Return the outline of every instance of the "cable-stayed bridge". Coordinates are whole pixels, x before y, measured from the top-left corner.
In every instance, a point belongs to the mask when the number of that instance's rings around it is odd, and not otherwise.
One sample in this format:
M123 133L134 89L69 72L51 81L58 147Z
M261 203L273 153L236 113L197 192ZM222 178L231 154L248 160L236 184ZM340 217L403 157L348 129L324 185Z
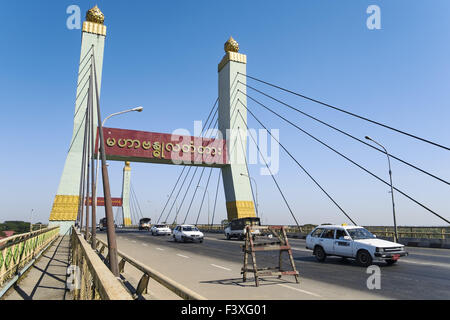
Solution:
M20 278L22 271L29 268L44 250L52 250L55 257L61 249L66 253L67 267L72 271L70 283L63 281L63 293L70 289L71 294L52 298L61 299L69 296L78 299L133 299L156 294L167 299L362 299L448 297L448 279L450 275L450 254L444 250L424 248L410 248L410 256L397 266L383 269L385 284L380 292L367 289L365 270L348 261L331 260L329 264L317 264L302 239L311 230L302 223L305 214L295 208L276 175L267 156L249 124L249 120L265 130L303 177L311 183L335 209L336 216L350 224L358 225L359 214L352 213L343 206L324 180L319 178L271 130L271 125L262 119L270 116L345 161L365 176L390 189L390 199L392 203L392 228L384 231L384 236L399 241L409 232L409 238L420 238L421 231L406 231L397 226L395 201L399 196L406 199L422 210L423 214L438 220L448 228L449 214L436 209L427 199L395 186L390 162L410 168L417 174L439 183L445 191L449 186L448 178L389 151L376 137L360 137L301 108L305 101L327 110L429 146L445 153L450 151L450 147L444 143L428 139L376 119L370 118L272 82L247 73L247 56L239 52L239 44L232 37L224 44L225 54L218 65L218 97L209 110L200 135L192 136L106 127L105 122L110 117L127 112L142 111L140 107L113 114L103 119L100 96L104 45L106 34L103 14L95 7L88 12L83 29L74 118L73 136L70 144L64 169L49 218L49 228L1 241L0 273L5 292ZM286 279L265 280L259 288L240 280L240 267L242 263L241 241L227 241L223 234L205 231L205 242L198 246L190 246L176 243L171 237L151 237L148 232L134 229L140 219L145 217L131 180L131 162L179 166L180 172L154 223L174 225L190 223L199 226L200 216L210 204L206 229L220 228L220 219L216 216L219 191L224 191L227 220L261 217L263 213L258 205L257 178L249 174L249 149L261 159L278 193L272 197L292 220L292 254L302 280L299 285ZM294 117L286 115L288 111L322 126L336 135L386 156L388 179L375 173L366 165L308 130ZM121 197L112 198L107 161L123 161L124 165ZM29 294L22 293L21 297L34 298L43 276L30 274L27 278L33 288ZM410 283L403 280L408 276L429 292L411 292ZM442 247L448 244L448 229L442 228L436 235ZM279 258L268 253L261 261L268 264ZM97 232L97 221L104 218L101 223L106 232ZM52 297L49 288L39 291L43 296ZM97 197L100 178L103 197ZM194 210L193 201L200 201L199 210ZM51 266L53 258L49 258L47 266Z

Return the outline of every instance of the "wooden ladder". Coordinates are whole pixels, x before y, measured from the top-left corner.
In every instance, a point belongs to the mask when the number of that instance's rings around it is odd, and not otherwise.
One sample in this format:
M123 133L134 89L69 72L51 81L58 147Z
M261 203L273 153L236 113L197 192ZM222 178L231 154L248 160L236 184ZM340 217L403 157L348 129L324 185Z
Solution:
M256 287L259 287L259 276L278 276L279 279L283 275L292 275L295 277L296 283L299 283L299 274L295 266L292 254L291 245L290 247L284 226L250 226L246 226L245 245L242 246L244 254L244 265L240 272L243 274L243 282L246 282L247 278L247 272L251 272L254 273ZM274 268L257 268L256 259L256 251L279 251L279 266ZM267 230L279 240L274 242L254 243L252 235L252 230L258 230ZM292 270L282 270L282 255L286 250L288 253L289 259ZM252 260L253 268L248 268L248 255L251 254Z

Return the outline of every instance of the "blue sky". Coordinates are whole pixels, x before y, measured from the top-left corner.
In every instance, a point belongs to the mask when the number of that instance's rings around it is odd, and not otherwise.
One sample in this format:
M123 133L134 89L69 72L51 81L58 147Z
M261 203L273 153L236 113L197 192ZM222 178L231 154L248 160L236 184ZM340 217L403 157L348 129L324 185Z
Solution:
M143 105L144 112L110 119L108 126L169 133L178 128L193 130L193 121L205 119L217 95L217 65L223 55L223 44L232 34L248 58L247 73L344 108L351 111L446 145L450 145L449 119L450 115L450 60L449 23L450 1L331 1L293 1L11 1L2 3L0 36L4 42L0 54L0 89L2 151L0 160L1 198L0 220L28 220L30 211L34 209L34 220L47 221L70 143L80 49L81 31L66 29L67 7L74 4L80 6L83 18L86 11L97 3L105 15L107 30L101 95L103 116L130 106ZM249 101L249 106L268 127L280 129L280 140L357 222L366 225L392 225L392 211L389 188ZM249 81L253 85L359 137L369 135L381 142L394 154L450 181L450 152L414 140ZM280 170L276 176L300 223L348 222L339 212L280 149ZM151 164L133 164L132 181L145 216L157 217L180 171L180 167ZM267 100L260 99L296 123L386 179L388 175L385 156ZM449 187L393 160L394 184L448 219L450 215ZM294 224L270 177L257 174L262 165L252 165L249 172L257 180L260 210L268 224ZM398 225L443 225L442 221L395 193ZM381 30L367 30L367 7L373 3L381 7ZM109 166L113 196L120 196L122 163L112 161ZM215 222L225 218L225 202L221 185ZM206 222L207 212L204 208L199 222ZM249 126L259 128L256 122L249 116ZM196 215L199 203L198 199L192 208ZM215 190L211 185L209 194L214 198ZM218 175L214 170L212 182ZM181 214L187 209L187 200Z

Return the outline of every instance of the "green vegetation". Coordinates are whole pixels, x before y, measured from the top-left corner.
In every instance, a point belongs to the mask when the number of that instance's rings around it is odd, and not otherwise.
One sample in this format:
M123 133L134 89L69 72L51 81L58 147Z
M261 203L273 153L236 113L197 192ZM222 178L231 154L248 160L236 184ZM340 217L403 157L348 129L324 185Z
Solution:
M10 230L15 231L16 234L24 233L29 232L30 228L30 224L29 222L19 221L5 221L4 223L0 223L0 232Z

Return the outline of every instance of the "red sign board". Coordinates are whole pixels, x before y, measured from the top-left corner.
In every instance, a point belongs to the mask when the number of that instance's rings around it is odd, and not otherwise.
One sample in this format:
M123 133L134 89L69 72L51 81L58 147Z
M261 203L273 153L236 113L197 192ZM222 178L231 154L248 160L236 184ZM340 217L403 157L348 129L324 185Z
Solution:
M225 139L210 139L198 137L150 132L130 130L114 128L103 128L106 157L111 160L160 163L220 167L227 164L227 156Z
M123 203L123 199L121 198L111 198L112 202L112 206L119 207L121 207ZM104 206L105 204L105 202L104 197L97 197L97 206ZM93 198L89 197L89 205L92 205L92 199ZM87 200L86 198L85 204L87 204Z

